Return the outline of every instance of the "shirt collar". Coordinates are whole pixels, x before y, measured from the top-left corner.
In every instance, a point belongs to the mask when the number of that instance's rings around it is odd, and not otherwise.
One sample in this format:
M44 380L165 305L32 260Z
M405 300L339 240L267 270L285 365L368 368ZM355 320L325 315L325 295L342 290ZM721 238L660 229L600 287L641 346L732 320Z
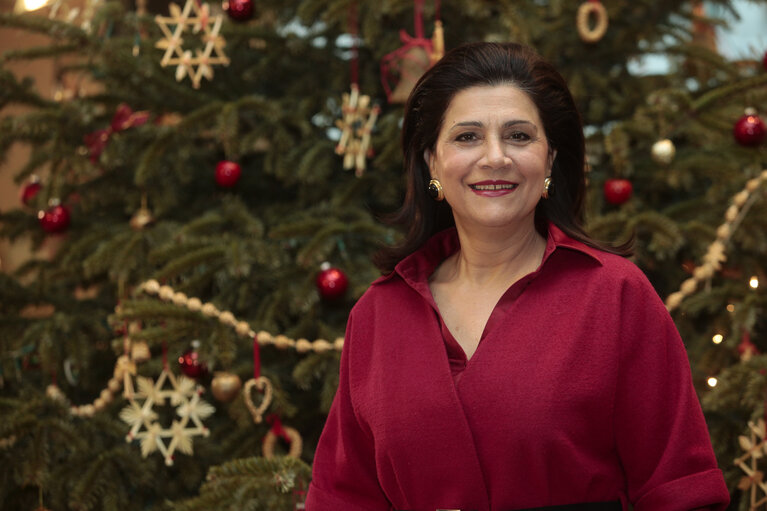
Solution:
M396 265L394 271L388 277L396 273L413 287L417 289L424 286L428 286L428 279L440 263L461 247L455 226L434 234L419 250L405 258ZM601 265L603 261L604 252L583 243L570 237L554 224L549 221L548 228L547 245L544 253L541 268L556 250L563 249L576 251L591 258ZM389 279L385 277L379 281Z

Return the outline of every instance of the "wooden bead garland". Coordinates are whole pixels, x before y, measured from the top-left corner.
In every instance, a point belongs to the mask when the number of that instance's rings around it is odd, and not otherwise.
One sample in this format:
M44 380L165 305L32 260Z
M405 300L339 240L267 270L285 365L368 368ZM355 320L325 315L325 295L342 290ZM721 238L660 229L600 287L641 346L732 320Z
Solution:
M108 382L106 387L100 392L99 397L94 400L92 404L79 405L73 405L69 408L71 414L78 417L91 417L97 412L102 410L113 401L116 394L124 387L123 396L130 397L133 393L133 382L132 377L136 375L136 362L130 355L122 355L116 360L113 376ZM46 395L51 399L64 402L68 401L62 390L55 384L50 384L46 389Z
M332 342L322 339L311 341L304 339L295 340L281 334L274 336L265 331L255 332L247 322L239 320L229 311L221 311L213 304L209 302L204 303L196 297L189 298L183 293L174 291L170 286L160 285L158 281L152 279L142 283L138 289L152 295L158 295L161 299L186 308L195 312L200 312L207 317L216 318L222 323L234 328L237 334L243 337L256 338L261 345L272 344L280 349L292 348L301 353L310 351L323 352L333 350L342 351L344 340L341 336Z
M584 42L591 43L597 42L605 35L608 25L608 15L606 9L599 0L590 0L580 5L577 11L576 24L579 35ZM590 18L593 13L596 19L596 23L593 28L590 25Z
M703 258L704 263L694 269L691 277L685 280L681 285L679 291L672 293L667 297L665 302L667 310L671 312L679 306L684 298L695 293L699 283L712 277L716 271L720 270L722 263L726 260L725 249L728 242L745 214L748 201L763 182L767 181L767 170L763 170L759 176L748 181L743 190L737 193L733 198L733 204L729 206L725 213L725 222L717 228L717 239L709 246L706 254Z

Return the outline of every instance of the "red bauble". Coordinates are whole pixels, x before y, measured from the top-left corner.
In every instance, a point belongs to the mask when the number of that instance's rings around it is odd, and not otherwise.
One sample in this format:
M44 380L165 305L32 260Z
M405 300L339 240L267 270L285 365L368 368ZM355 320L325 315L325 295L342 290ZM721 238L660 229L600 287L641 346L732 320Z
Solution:
M633 190L633 185L628 179L608 179L604 185L604 195L606 200L611 204L618 205L625 203L631 197Z
M745 146L755 146L760 144L764 139L767 132L767 128L759 116L756 115L756 111L748 108L745 113L735 124L733 130L734 137L739 144Z
M316 281L318 291L323 299L328 300L334 300L339 298L344 295L348 286L348 278L340 269L331 267L327 263L322 265L322 269L318 275Z
M181 372L185 375L191 378L199 378L204 377L207 373L207 366L200 358L196 349L193 348L186 351L178 360Z
M224 0L221 5L231 20L240 22L249 20L253 17L254 7L253 0Z
M38 216L39 222L44 231L51 233L57 233L66 230L70 223L70 216L69 209L63 205L57 204L48 208L47 210L38 212Z
M229 188L234 186L238 181L241 175L241 166L235 162L225 160L219 162L216 167L215 174L215 179L219 186Z
M21 195L21 200L24 205L29 205L34 198L40 190L42 186L39 181L33 178L29 183L22 188Z

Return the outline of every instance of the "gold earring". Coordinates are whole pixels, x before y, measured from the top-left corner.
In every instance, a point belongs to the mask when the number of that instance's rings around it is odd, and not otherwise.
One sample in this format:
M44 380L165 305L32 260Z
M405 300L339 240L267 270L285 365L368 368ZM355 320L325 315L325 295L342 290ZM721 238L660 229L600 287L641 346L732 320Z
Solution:
M549 194L550 188L552 181L550 177L546 177L544 180L544 187L543 191L542 196L545 200L549 198Z
M431 179L428 185L427 191L431 198L437 201L442 201L444 198L444 194L442 186L438 179Z

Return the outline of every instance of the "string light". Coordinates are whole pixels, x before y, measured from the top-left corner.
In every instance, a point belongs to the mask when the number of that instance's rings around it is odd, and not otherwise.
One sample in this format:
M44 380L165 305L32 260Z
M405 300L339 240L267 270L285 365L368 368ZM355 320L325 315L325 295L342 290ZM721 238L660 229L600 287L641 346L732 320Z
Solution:
M709 377L711 378L708 378L707 383L712 388L716 386L718 382L717 378L713 377Z
M712 338L713 343L715 344L719 344L723 342L723 336L720 334L715 334Z
M752 276L750 279L749 284L752 289L757 289L759 285L759 281L757 276Z
M727 311L730 312L734 312L735 310L735 305L733 304L728 304L726 308Z

